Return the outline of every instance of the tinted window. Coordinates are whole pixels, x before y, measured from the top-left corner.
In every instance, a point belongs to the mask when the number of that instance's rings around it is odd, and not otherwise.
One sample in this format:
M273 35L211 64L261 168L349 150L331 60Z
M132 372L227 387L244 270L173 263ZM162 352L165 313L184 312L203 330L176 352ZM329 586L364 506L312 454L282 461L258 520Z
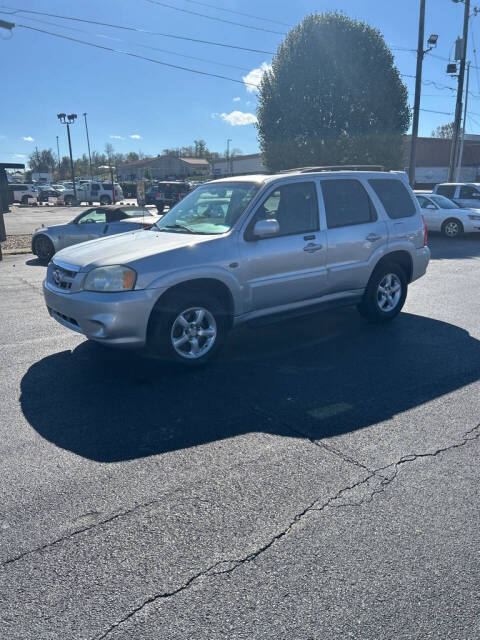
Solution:
M423 196L416 196L421 208L427 208L427 207L429 204L431 209L432 208L432 204L430 201L430 200Z
M376 213L369 197L364 187L358 180L349 179L322 180L322 191L325 205L328 228L334 228L371 222L377 218Z
M442 195L448 198L453 198L455 194L455 189L456 189L455 185L451 186L452 185L438 185L436 191L437 194Z
M466 198L479 197L480 195L478 191L475 187L469 186L463 186L460 188L460 192L459 197L462 198Z
M416 211L414 202L408 190L400 180L394 179L373 179L368 181L379 198L388 216L392 219L396 219L413 216Z
M112 186L111 183L103 183L102 186L104 190L112 190Z
M275 219L279 224L280 230L279 235L299 234L318 230L319 226L318 211L318 204L315 185L313 182L300 182L281 186L272 192L258 209L254 222L263 219Z

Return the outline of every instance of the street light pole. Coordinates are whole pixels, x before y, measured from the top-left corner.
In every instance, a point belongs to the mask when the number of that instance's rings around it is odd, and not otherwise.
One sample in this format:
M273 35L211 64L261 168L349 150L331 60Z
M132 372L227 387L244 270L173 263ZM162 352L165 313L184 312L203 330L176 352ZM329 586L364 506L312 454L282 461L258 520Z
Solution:
M456 105L455 114L454 129L452 139L448 180L451 183L454 179L456 171L458 152L458 145L462 112L462 101L467 49L468 31L469 16L470 10L470 0L464 0L465 7L464 10L463 36L462 41L462 49L460 61L460 69L458 79L458 84ZM457 2L458 0L453 0Z
M84 115L86 133L88 150L89 160L90 175L90 179L93 180L92 166L91 157L90 145L88 128L87 121L87 114L86 112L82 114Z
M69 149L70 161L74 195L75 201L77 201L77 193L75 179L73 158L72 151L70 131L70 125L74 123L77 116L76 114L72 114L68 115L62 113L57 115L58 119L62 124L66 124L67 130Z

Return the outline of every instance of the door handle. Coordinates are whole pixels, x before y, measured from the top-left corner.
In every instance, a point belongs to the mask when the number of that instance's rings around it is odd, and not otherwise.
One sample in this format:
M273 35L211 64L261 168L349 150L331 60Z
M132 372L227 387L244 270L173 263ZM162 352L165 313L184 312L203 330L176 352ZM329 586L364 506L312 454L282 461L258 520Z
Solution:
M319 244L316 244L312 242L310 243L309 243L302 249L306 252L313 253L323 248L323 245Z
M381 236L374 233L370 233L366 238L366 240L370 242L374 242L381 239Z

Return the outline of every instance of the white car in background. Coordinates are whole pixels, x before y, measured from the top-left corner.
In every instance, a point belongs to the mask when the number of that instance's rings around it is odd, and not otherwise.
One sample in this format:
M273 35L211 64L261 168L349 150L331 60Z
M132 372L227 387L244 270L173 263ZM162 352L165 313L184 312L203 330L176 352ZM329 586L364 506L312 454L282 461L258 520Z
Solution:
M449 238L455 238L465 233L480 232L480 210L463 208L451 200L444 196L435 194L415 194L427 223L428 229L432 231L437 231Z

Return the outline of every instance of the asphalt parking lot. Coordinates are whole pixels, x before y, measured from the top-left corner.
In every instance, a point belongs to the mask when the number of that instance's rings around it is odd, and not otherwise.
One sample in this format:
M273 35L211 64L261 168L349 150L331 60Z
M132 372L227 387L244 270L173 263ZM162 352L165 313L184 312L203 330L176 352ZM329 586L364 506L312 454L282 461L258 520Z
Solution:
M470 640L480 638L478 609L480 524L478 458L480 451L480 237L452 241L431 237L432 259L427 275L411 286L404 312L389 327L368 326L352 308L235 332L220 357L201 371L183 373L137 355L104 349L61 327L48 317L40 290L45 270L31 255L9 256L0 265L0 435L0 540L0 637L4 640L83 639L142 640L293 639L297 640L434 639Z

